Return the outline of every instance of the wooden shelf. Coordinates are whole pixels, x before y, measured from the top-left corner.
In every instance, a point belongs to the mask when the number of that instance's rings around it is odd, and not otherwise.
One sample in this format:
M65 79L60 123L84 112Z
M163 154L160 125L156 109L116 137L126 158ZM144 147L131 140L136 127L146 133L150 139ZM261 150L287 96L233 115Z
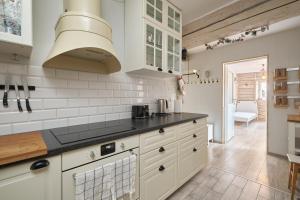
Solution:
M286 76L284 77L274 77L273 80L276 81L287 81L288 77Z
M280 89L278 90L277 90L272 91L276 94L287 94L288 93L288 89Z

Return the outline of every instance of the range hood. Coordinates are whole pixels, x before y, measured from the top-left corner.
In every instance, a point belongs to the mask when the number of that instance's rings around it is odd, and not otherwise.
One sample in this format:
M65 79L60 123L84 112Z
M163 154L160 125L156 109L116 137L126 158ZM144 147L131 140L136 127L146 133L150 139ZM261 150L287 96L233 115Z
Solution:
M101 0L64 0L64 6L65 12L59 19L55 28L55 43L48 57L43 65L44 67L64 69L90 72L94 72L106 74L120 71L121 66L112 45L112 30L109 24L104 20L100 18Z

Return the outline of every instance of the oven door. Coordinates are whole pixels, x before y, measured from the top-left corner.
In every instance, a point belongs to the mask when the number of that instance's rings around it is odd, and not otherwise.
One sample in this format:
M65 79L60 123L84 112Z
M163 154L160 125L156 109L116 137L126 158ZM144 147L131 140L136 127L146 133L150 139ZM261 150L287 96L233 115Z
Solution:
M62 175L62 200L75 200L75 190L73 174L83 172L97 168L99 166L107 164L116 160L122 159L127 157L131 155L130 151L126 151L119 154L113 155L110 157L105 158L85 165L72 169L63 172ZM135 200L139 198L139 152L138 148L134 148L132 152L136 154L137 156L137 160L136 165L137 163L136 171L137 169L136 175L135 188L135 192L131 197L127 196L123 197L123 200Z

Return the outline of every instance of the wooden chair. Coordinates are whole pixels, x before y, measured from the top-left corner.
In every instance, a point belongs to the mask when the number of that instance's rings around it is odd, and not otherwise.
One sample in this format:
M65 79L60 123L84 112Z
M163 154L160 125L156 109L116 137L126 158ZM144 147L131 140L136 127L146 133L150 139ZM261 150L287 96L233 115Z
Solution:
M290 163L289 178L288 187L291 191L291 199L293 200L295 195L296 186L297 182L297 177L300 167L300 156L293 155L291 154L287 154L288 159Z

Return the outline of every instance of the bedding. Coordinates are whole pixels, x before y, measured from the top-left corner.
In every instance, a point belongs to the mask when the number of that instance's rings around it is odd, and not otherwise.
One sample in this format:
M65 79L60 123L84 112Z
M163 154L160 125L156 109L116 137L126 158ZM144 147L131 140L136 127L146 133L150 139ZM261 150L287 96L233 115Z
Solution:
M236 112L234 113L234 117L235 121L239 122L243 122L247 123L247 126L250 124L248 123L254 120L258 117L258 110L256 101L239 101L237 104Z

